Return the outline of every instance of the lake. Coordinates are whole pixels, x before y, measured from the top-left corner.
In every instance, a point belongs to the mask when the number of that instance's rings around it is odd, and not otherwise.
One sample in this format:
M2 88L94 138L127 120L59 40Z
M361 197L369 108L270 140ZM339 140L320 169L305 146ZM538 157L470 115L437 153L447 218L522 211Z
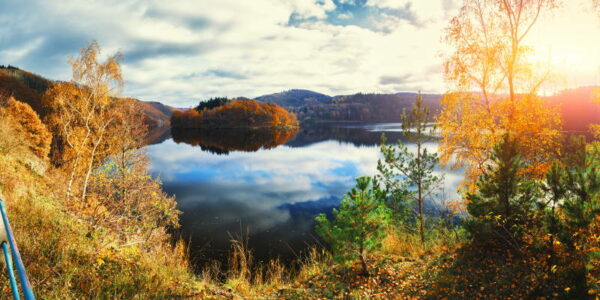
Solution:
M154 144L146 147L151 160L151 173L161 178L164 190L175 197L182 214L180 231L184 239L190 242L192 260L198 267L211 260L226 261L232 236L248 235L249 245L257 259L263 261L278 257L284 261L290 261L300 256L308 247L321 244L313 231L315 216L338 206L344 194L354 186L356 176L375 175L379 151L380 135L385 133L390 143L402 139L400 123L383 124L332 124L302 127L296 134L284 133L258 133L253 131L235 130L188 131L164 135ZM450 171L439 169L445 176L445 184L431 204L457 198L455 190L462 178L461 171ZM437 147L436 143L431 143L426 146L435 152ZM429 204L429 212L441 206Z

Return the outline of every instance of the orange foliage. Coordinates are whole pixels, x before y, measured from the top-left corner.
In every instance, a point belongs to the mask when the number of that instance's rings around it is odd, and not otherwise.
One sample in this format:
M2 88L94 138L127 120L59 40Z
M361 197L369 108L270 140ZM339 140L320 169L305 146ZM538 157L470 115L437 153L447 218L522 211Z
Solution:
M73 73L73 81L54 84L44 95L44 106L49 110L46 120L56 137L56 141L52 157L53 161L56 165L63 166L69 171L69 177L66 198L71 196L74 188L81 187L80 199L84 200L92 171L107 157L120 149L114 149L110 137L115 135L114 130L118 130L118 123L120 119L118 99L113 96L123 85L119 62L120 56L116 55L110 57L103 62L96 61L100 54L100 46L95 42L91 42L87 48L82 48L78 58L70 61Z
M230 100L227 104L207 110L203 110L199 112L193 109L185 111L178 111L174 112L171 121L172 128L273 128L297 127L298 123L296 116L278 105L274 103L267 103L254 100Z
M442 100L444 108L438 118L441 130L442 139L440 143L441 161L446 164L451 164L454 168L466 166L466 183L471 183L481 174L485 172L493 146L497 144L509 130L511 135L521 146L523 158L529 163L526 172L534 177L542 176L546 171L559 146L560 130L560 117L557 109L550 107L542 100L534 96L523 97L513 106L509 98L493 101L489 107L485 105L479 96L472 94L446 94ZM512 121L509 112L513 108L515 112Z
M42 108L42 93L39 91L31 88L26 85L8 73L10 71L6 70L0 69L0 96L11 96L16 98L23 102L28 103L31 107L35 111L42 117L44 116L44 112ZM40 82L42 79L36 75L20 70L14 72L18 72L23 73L29 76L40 78Z
M523 145L523 156L529 164L528 173L535 177L543 175L558 147L560 135L560 116L557 109L545 103L536 96L538 88L548 77L549 73L533 66L527 58L534 50L524 44L525 38L541 13L556 6L556 0L509 1L499 0L484 1L466 0L458 15L452 19L446 35L446 41L454 48L454 52L445 59L445 75L453 90L442 98L442 111L438 118L440 124L442 140L440 144L441 161L445 164L452 163L454 167L466 166L466 182L470 183L486 170L492 149L505 134L510 134L519 144ZM478 93L471 92L475 87Z
M29 147L32 152L42 159L46 159L50 151L52 136L40 119L36 112L27 104L16 100L11 96L6 102L5 106L3 109L10 123L11 123L17 134L25 138L29 143Z

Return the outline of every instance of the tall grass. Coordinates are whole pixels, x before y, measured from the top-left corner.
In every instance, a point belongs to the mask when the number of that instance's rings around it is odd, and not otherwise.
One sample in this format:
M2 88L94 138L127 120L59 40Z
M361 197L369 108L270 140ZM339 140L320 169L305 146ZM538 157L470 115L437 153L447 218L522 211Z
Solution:
M447 252L452 248L465 241L465 235L461 230L453 228L447 228L442 226L438 226L427 231L425 243L422 243L418 234L397 228L389 228L385 237L382 243L382 247L380 253L386 255L398 255L413 260L418 259L422 259L430 255L437 253Z

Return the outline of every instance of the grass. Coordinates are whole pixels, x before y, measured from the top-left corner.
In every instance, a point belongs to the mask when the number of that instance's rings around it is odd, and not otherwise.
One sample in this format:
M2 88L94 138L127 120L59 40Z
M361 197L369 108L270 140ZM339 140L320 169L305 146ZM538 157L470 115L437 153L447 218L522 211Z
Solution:
M254 264L252 252L248 247L247 236L238 236L232 239L232 247L228 270L222 271L217 263L207 265L199 276L203 286L202 292L195 295L201 298L214 299L392 299L398 298L417 299L431 296L431 291L427 286L433 286L437 275L443 271L449 256L456 251L464 240L462 233L450 234L451 230L440 229L431 231L425 244L421 244L419 236L412 233L389 230L382 248L369 256L370 276L361 275L359 264L348 267L335 266L331 255L324 249L313 248L300 260L298 269L286 267L276 259L264 265Z

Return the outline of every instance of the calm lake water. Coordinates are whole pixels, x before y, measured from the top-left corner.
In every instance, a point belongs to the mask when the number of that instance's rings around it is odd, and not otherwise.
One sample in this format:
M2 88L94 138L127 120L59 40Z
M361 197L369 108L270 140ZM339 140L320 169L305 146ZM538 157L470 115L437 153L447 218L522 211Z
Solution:
M230 246L231 236L249 235L249 245L257 259L264 261L278 257L285 261L293 260L309 247L320 244L313 231L315 216L338 206L344 194L353 187L356 177L375 174L377 161L380 157L379 144L381 134L385 133L391 143L402 138L399 123L353 125L343 124L302 127L297 134L223 130L174 132L172 138L167 134L163 136L163 141L146 147L151 159L151 173L162 178L164 191L175 196L181 212L181 232L186 240L191 241L191 252L194 263L201 265L210 260L226 260ZM435 202L456 197L456 187L462 178L461 172L437 171L445 173L445 183ZM438 145L431 143L426 146L434 151Z

